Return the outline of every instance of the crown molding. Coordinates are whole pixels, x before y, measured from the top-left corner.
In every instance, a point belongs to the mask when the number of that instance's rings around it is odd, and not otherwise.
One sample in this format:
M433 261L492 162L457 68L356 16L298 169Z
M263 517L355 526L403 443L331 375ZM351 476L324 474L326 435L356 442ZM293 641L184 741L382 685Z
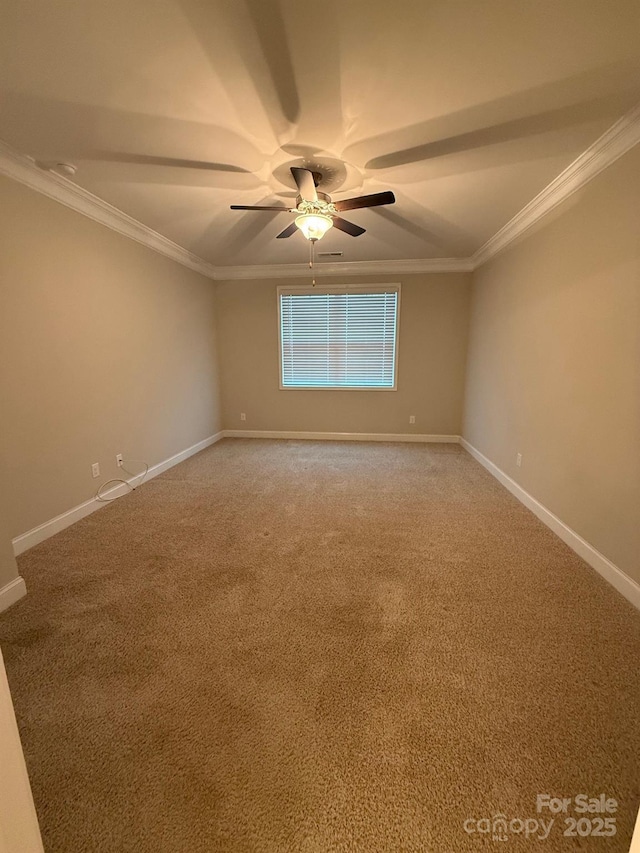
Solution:
M487 261L524 233L548 213L622 156L640 141L640 103L614 124L562 172L530 202L480 248L471 258L472 268L475 269Z
M0 140L0 173L145 246L211 279L256 279L301 277L309 274L308 264L289 264L215 267L67 178L41 168L36 163L34 159L19 153ZM408 273L469 271L473 268L469 259L444 258L389 261L376 261L321 263L314 268L315 275L359 275Z
M543 217L623 155L640 141L640 103L614 124L530 202L469 258L447 258L317 263L313 273L318 276L339 275L372 275L468 272L479 267L527 231ZM217 267L202 259L66 178L40 168L32 158L22 155L0 140L0 173L21 183L119 233L211 279L220 280L288 278L309 276L308 264L278 264L223 266Z
M434 259L390 260L316 263L313 268L313 276L341 275L365 275L412 274L448 272L467 272L473 269L471 259L459 258L438 258ZM309 264L284 264L272 265L229 266L216 268L215 278L222 280L292 278L308 277L310 273Z
M40 168L33 159L17 152L5 143L0 141L0 173L15 180L105 226L189 268L210 278L215 277L215 268L211 265L167 238L66 178Z

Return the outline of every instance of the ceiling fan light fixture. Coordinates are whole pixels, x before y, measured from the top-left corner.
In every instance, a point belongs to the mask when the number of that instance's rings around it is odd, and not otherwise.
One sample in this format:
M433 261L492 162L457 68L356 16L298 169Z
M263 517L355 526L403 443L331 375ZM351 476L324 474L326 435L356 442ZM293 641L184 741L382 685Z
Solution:
M325 215L318 213L307 213L296 217L295 222L296 226L301 230L306 239L313 241L321 239L328 230L333 226L333 222L330 216Z

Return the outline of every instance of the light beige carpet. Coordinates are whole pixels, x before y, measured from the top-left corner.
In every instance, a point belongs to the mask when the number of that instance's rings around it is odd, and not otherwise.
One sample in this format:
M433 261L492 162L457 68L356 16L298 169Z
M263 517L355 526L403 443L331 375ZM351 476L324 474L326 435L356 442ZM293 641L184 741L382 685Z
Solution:
M626 853L640 796L640 615L457 446L225 440L30 551L18 560L30 594L0 618L0 633L47 852L130 851L142 853L391 851L590 850ZM559 816L544 842L526 838L517 820L535 819L538 793L568 797L605 794L619 801L615 837L564 837L564 816ZM482 820L501 813L511 822L508 843L493 840Z

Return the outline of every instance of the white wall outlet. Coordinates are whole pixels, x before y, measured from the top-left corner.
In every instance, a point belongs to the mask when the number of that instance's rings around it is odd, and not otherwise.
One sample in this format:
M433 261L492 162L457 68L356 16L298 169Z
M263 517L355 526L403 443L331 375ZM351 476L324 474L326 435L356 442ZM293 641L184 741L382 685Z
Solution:
M410 415L409 419L409 423L411 424L415 424L416 423L416 419L415 415Z
M240 414L240 420L242 421L246 421L246 412L245 414L244 412Z
M100 467L98 462L91 464L92 477L94 478L94 479L99 477L100 475Z
M517 467L521 467L522 463L522 455L521 453L517 453L516 458L516 465Z
M123 465L123 456L122 454L118 454L117 453L116 458L117 467L122 467Z

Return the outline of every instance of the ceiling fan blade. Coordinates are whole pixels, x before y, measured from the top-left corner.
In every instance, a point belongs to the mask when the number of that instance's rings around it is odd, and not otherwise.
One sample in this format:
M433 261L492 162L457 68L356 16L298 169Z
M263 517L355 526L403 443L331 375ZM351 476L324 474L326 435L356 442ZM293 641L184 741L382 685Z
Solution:
M395 203L395 195L390 191L378 193L333 202L335 208L339 211L351 210L390 204Z
M293 222L277 235L277 239L286 238L290 237L296 232L297 228L296 224L297 223Z
M317 194L312 172L308 169L296 167L291 167L291 171L299 191L301 198L307 201L317 201Z
M260 210L271 211L286 212L290 212L290 208L283 207L279 206L259 206L237 205L231 205L229 209L236 210Z
M352 236L357 237L364 233L367 230L339 217L333 216L332 218L334 227Z

